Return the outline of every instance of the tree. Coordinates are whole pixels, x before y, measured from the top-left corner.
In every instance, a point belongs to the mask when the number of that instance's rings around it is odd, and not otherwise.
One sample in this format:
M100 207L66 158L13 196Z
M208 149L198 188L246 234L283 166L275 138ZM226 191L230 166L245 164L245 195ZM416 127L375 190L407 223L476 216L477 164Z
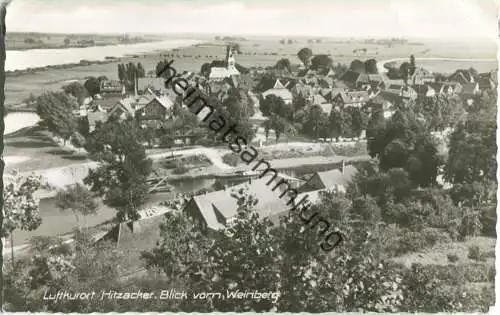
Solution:
M292 72L291 68L291 64L289 59L283 58L284 59L280 59L275 65L274 68L278 69L279 70L286 70L291 73Z
M201 67L200 72L203 76L208 77L210 73L211 69L210 63L204 63Z
M415 59L414 55L411 55L410 58L409 75L412 76L414 75L412 74L414 74L416 70L416 66Z
M88 137L85 147L94 159L100 162L100 166L94 170L90 170L88 175L83 182L91 187L91 191L95 192L104 197L104 203L118 211L117 216L119 220L129 219L134 220L138 218L138 211L147 199L149 189L147 179L152 169L152 162L147 157L144 149L140 142L139 126L132 120L125 121L112 121L104 123Z
M73 114L73 109L78 108L78 104L65 93L63 92L47 92L37 97L36 104L36 112L42 120L44 125L48 127L48 130L63 138L64 142L66 142L77 128L77 121Z
M313 105L308 108L307 115L305 116L305 120L302 124L304 133L309 136L315 139L322 137L328 137L328 123L329 125L328 117L324 113L322 109L319 105Z
M123 287L119 281L119 265L123 261L114 244L103 242L95 243L89 233L76 231L72 246L65 244L59 239L39 239L33 243L33 250L28 257L18 267L11 271L8 278L8 291L9 311L41 311L66 313L72 311L86 313L96 311L108 312L114 309L119 310L116 302L103 300L96 304L91 303L87 300L73 299L64 299L56 303L45 303L38 297L45 292L55 292L62 291L83 292L119 290Z
M3 223L1 232L1 237L10 237L11 253L12 264L14 265L14 253L13 234L16 229L31 231L37 229L42 222L39 210L39 199L34 195L41 185L41 176L22 176L16 170L5 179L6 184L3 190Z
M228 97L224 100L222 106L231 114L225 117L229 117L235 122L233 123L239 124L243 122L248 120L248 118L254 115L254 106L253 102L246 91L240 88L232 88L228 93Z
M64 40L64 44L65 46L69 46L70 42L70 40L67 36Z
M231 44L232 49L238 53L236 54L240 54L242 53L241 48L239 43L238 43L235 42Z
M273 87L277 79L277 77L273 74L269 73L265 73L260 79L254 90L258 93L261 93Z
M300 93L295 95L294 95L292 103L293 111L294 113L306 107L306 98Z
M381 170L386 171L392 168L403 168L412 174L412 179L414 184L424 187L435 183L438 168L441 162L437 155L436 145L430 134L430 132L424 123L419 120L411 108L403 108L397 110L393 116L387 120L384 119L381 113L375 113L371 118L367 128L367 135L368 141L367 145L369 153L372 157L378 157Z
M455 184L460 183L467 183L480 182L484 180L496 181L496 171L497 167L496 158L496 124L495 117L484 112L475 113L469 114L466 121L458 125L451 135L449 145L448 160L445 167L445 178L450 182Z
M146 73L144 68L142 64L139 62L137 65L137 78L144 78Z
M329 69L333 66L333 61L328 55L320 54L319 55L315 55L311 60L311 69L315 70L324 69Z
M361 135L362 131L367 129L366 128L368 123L368 116L362 109L355 107L349 107L347 110L347 114L350 115L351 129L353 136L358 137Z
M84 100L88 95L88 93L86 89L81 83L77 82L73 82L69 84L62 87L63 90L66 94L71 95L77 99L79 104L82 105Z
M407 83L408 85L408 79L410 75L410 67L411 67L410 63L406 62L403 62L400 66L399 71L402 78L406 86Z
M302 48L297 54L297 55L299 59L304 65L307 69L309 67L310 61L311 58L313 54L311 49L309 48Z
M358 59L354 59L350 64L349 69L356 72L360 73L364 73L366 72L365 67L365 63Z
M283 99L281 97L271 94L266 96L266 98L261 100L259 104L260 108L260 110L264 116L270 116L271 114L279 112L281 108L285 107L285 103Z
M89 215L95 215L98 209L98 205L88 188L84 186L79 183L71 186L68 186L64 189L58 191L56 197L56 207L63 211L71 210L74 213L79 230L80 228L80 215L84 216L85 219ZM85 227L88 228L87 224L85 222Z
M378 74L378 72L377 61L374 59L369 59L364 62L364 67L367 74Z
M120 63L119 65L118 63L118 77L120 82L123 82L125 78L125 69L124 65Z
M270 118L270 123L271 127L275 132L276 143L278 143L281 135L282 134L284 133L286 129L288 124L286 120L283 118L274 114L272 114Z
M100 93L100 84L98 79L94 77L90 77L85 81L84 86L87 90L90 96L94 97L96 95Z

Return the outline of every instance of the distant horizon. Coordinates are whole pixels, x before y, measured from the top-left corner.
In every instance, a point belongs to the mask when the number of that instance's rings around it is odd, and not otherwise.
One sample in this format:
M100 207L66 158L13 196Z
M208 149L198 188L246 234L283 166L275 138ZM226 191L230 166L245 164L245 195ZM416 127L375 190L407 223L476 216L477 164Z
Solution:
M47 1L41 0L14 0L9 7L6 22L8 31L25 32L60 33L63 29L65 33L80 34L118 34L128 33L175 36L182 34L196 34L203 36L232 33L236 36L309 37L349 38L392 38L423 39L431 38L441 40L469 40L474 37L489 40L498 38L498 21L496 15L498 8L494 0L312 0L306 3L290 0L286 1L272 0L266 1L252 0L215 0L209 1L193 0L189 1L171 0L114 1L72 0Z
M411 42L419 41L426 42L446 41L447 42L461 42L465 40L487 43L496 43L497 39L471 37L455 38L433 38L419 37L397 36L331 36L333 37L324 36L285 35L247 34L243 35L239 34L203 33L195 32L190 33L186 32L182 33L164 33L142 32L125 32L121 33L115 32L73 32L69 33L59 32L22 31L21 31L7 31L7 38L9 33L14 34L36 34L71 35L90 36L94 35L99 36L122 36L126 35L131 36L142 36L167 37L172 36L179 37L183 36L188 37L204 37L213 39L217 36L224 37L238 37L248 39L301 39L306 40L311 39L334 40L365 40L370 39L379 40L400 39L407 40Z

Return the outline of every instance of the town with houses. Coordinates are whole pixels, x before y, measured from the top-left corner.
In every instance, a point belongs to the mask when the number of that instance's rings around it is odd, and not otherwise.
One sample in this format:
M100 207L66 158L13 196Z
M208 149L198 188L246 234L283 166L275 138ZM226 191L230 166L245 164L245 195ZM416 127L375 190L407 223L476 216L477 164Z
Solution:
M179 213L192 221L202 234L218 239L217 233L246 225L237 224L243 204L234 194L243 192L258 201L250 208L260 219L279 225L290 213L290 200L281 198L280 193L293 188L298 192L295 201L307 195L313 207L340 207L334 196L350 196L355 191L362 195L362 184L352 182L371 176L365 165L379 159L384 172L399 167L409 172L411 178L394 177L377 189L386 189L387 204L375 194L357 198L356 203L364 198L367 211L372 211L365 198L378 201L373 207L385 208L407 205L391 194L397 195L405 180L416 183L412 189L439 201L448 200L432 190L450 190L456 177L441 175L445 167L438 164L430 180L421 176L433 162L423 152L443 156L460 153L458 148L450 149L450 135L474 110L492 97L496 99L497 69L480 74L473 68L457 69L450 75L434 73L419 65L419 56L409 56L402 64L354 59L350 65L335 62L327 55L316 54L306 47L298 52L300 64L277 58L275 67L254 67L238 63L239 50L234 42L220 43L220 60L207 60L198 72L183 71L180 66L176 75L208 95L216 108L227 114L256 149L268 158L267 170L252 169L218 139L186 107L172 85L164 83L170 74L156 76L170 59L176 67L175 54L162 54L155 70L131 63L118 66L118 79L103 77L89 79L83 84L75 82L63 88L73 103L71 111L61 110L65 118L55 115L56 110L35 100L37 113L61 145L75 147L77 152L85 152L107 166L98 171L84 169L68 187L53 180L40 190L61 200L56 207L81 211L83 200L77 205L71 203L71 187L78 187L102 197L106 205L117 210L117 217L103 225L91 226L93 244L111 243L126 256L118 264L121 269L118 277L128 283L148 274L151 264L144 266L140 254L149 250L148 259L180 254L183 261L171 258L154 266L169 269L162 264L191 264L183 250L192 251L185 244L175 243L175 250L166 254L170 226L157 228L171 213ZM405 155L385 143L374 141L383 134L380 128L395 128L400 132L391 136L397 138L407 133L396 125L415 121L397 113L411 110L416 120L428 123L429 134L436 143L437 152L417 140L409 150L421 159L417 170L395 161ZM118 186L118 194L137 192L131 188L138 177L145 180L148 195L155 196L155 204L144 202L149 197L128 199L110 194ZM340 215L331 222L345 234L346 241L339 245L338 251L351 250L354 230L344 231L342 225L346 219ZM141 173L127 163L145 154L152 160L152 170ZM195 182L215 178L213 186L179 191L176 182ZM438 214L423 216L419 224L441 232L432 222ZM129 183L106 180L106 167ZM276 192L267 183L272 180L283 183ZM401 218L409 232L416 221ZM470 235L465 232L465 239L485 234L473 229ZM303 237L298 231L288 231L296 239ZM324 255L342 257L336 249ZM250 309L258 309L260 304L249 301ZM467 220L458 218L458 226L467 225ZM294 306L283 306L282 310L299 310ZM211 310L229 309L226 303ZM23 248L15 255L21 257L27 253ZM117 160L107 159L107 154L115 155ZM423 298L418 310L425 309ZM69 115L76 124L65 121ZM110 137L110 132L118 132L117 136ZM192 307L202 311L205 306ZM263 309L274 309L266 304ZM377 146L386 147L377 152Z

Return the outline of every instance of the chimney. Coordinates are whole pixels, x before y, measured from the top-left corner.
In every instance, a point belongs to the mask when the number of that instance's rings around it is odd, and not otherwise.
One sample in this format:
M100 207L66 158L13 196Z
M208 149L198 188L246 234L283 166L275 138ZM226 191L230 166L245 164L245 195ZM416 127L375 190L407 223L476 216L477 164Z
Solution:
M344 174L345 164L345 160L342 160L341 169L341 173Z

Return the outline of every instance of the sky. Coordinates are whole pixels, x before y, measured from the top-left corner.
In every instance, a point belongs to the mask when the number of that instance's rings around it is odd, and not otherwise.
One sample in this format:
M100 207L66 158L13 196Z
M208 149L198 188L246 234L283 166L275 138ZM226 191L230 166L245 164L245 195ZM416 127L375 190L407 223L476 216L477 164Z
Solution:
M498 30L497 16L498 12L498 0L309 0L305 1L283 0L252 1L196 0L115 0L13 0L8 9L7 18L8 31L27 32L73 33L199 33L227 35L246 35L342 37L380 37L437 38L457 39L462 38L496 39Z

